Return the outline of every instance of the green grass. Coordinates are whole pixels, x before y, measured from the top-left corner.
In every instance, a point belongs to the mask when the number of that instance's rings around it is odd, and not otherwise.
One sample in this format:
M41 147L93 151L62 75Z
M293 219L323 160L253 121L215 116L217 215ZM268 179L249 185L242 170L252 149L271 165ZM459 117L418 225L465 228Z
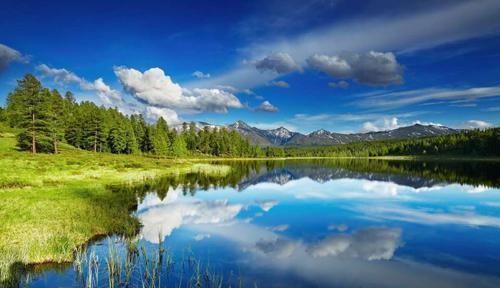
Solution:
M140 226L137 219L130 215L130 210L136 202L135 194L114 192L106 188L110 184L127 183L134 184L161 176L194 172L215 175L226 175L230 167L196 163L184 160L165 159L126 155L96 154L65 146L61 147L62 153L57 155L43 154L32 155L31 153L16 151L14 134L4 132L0 137L0 285L8 276L8 269L15 263L71 262L75 248L82 245L97 235L106 235L111 233L124 234L134 234Z

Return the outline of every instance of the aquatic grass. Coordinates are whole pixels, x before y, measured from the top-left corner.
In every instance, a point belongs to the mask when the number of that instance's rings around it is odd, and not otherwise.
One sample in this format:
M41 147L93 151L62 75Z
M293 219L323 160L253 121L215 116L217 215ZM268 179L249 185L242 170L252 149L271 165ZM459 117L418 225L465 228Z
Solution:
M0 253L0 283L5 282L11 273L9 267L15 263L25 264L54 262L58 263L71 262L74 258L74 249L83 245L95 236L112 234L123 235L134 235L139 230L139 223L134 215L130 215L130 211L136 204L137 199L135 194L124 191L112 191L107 187L119 183L130 185L137 185L166 175L182 175L188 173L203 173L207 175L222 175L224 168L213 168L214 165L192 163L188 161L133 155L117 155L102 153L98 154L62 146L60 155L41 154L33 155L15 150L13 139L0 136Z
M99 259L95 252L93 252L95 251L91 252L87 261L88 265L87 282L86 280L85 287L87 288L91 288L98 287L99 285Z
M173 287L189 287L193 288L210 287L231 287L231 282L225 282L225 278L223 273L214 272L209 262L205 265L196 257L191 249L187 248L183 250L180 262L175 260L170 248L166 248L162 238L160 234L158 243L152 246L145 243L140 244L136 241L121 237L107 238L107 252L101 262L107 263L103 277L108 278L103 280L107 280L107 287L145 287L150 288ZM86 271L84 287L95 287L98 282L97 275L101 275L100 271L95 250L84 260L75 259L74 268ZM239 288L243 284L239 283ZM119 256L125 254L125 257Z
M171 253L169 248L165 248L165 244L160 236L159 243L152 246L144 243L140 244L136 241L121 237L111 237L102 243L107 243L107 251L102 259L98 257L95 247L91 247L89 252L82 252L82 258L76 258L72 268L81 272L85 280L80 282L82 287L90 288L101 287L143 287L147 288L178 287L192 288L211 287L221 288L238 286L242 288L242 282L231 283L225 280L224 274L215 272L208 262L205 266L188 248L183 250L181 261L174 261L174 257ZM99 284L99 281L106 281L106 285ZM107 263L106 267L102 267L99 263ZM104 268L106 273L101 273ZM119 255L127 255L122 257Z
M114 288L117 281L118 283L120 278L121 280L121 259L119 258L115 242L110 239L109 238L108 245L108 256L106 260L108 276L108 287L110 288Z

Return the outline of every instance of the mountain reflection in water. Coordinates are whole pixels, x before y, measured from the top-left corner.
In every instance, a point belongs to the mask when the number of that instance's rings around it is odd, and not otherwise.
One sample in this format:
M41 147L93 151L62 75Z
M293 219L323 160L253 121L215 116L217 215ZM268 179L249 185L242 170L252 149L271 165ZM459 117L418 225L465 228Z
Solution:
M131 187L113 187L118 193L128 188L138 195L138 205L135 214L143 225L139 235L141 244L152 248L160 242L158 235L163 235L163 245L172 250L174 255L180 256L187 247L202 261L208 262L226 276L227 284L255 287L500 287L500 206L500 192L498 188L498 164L493 162L475 163L452 162L367 161L316 161L226 162L233 167L232 174L222 178L191 174L156 180L143 186ZM31 287L42 287L50 273L42 273L31 283ZM237 279L230 277L238 273Z

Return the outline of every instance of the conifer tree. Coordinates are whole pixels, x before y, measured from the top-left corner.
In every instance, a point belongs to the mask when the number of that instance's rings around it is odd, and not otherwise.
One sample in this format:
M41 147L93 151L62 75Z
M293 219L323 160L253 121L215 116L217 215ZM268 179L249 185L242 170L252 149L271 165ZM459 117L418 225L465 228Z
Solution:
M180 134L176 136L172 144L172 154L177 157L181 157L187 155L187 151L188 152L186 143L182 134Z
M66 113L62 96L61 97L60 93L55 89L51 91L51 97L50 104L51 106L49 110L49 128L51 135L52 140L54 149L54 153L59 153L58 144L64 137L64 132L65 124L64 124Z
M47 89L43 89L41 84L32 74L27 74L24 78L18 81L18 85L14 91L9 94L7 101L7 112L11 126L24 129L18 136L18 146L22 149L30 150L32 153L43 152L49 152L53 151L52 145L46 141L50 139L50 130L49 126L51 111L51 94Z

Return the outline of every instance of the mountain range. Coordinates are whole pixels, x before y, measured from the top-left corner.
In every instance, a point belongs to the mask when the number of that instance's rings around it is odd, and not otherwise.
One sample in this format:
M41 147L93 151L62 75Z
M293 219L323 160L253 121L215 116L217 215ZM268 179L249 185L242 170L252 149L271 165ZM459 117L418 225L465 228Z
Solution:
M355 133L347 134L332 132L322 129L306 134L291 131L283 127L266 130L253 127L242 121L236 121L235 123L225 126L214 125L204 122L195 122L195 128L200 129L207 127L211 129L224 127L230 130L236 131L249 140L253 145L266 146L316 146L342 144L361 141L366 141L396 139L402 139L429 136L435 136L456 133L460 130L438 125L428 125L416 124L409 126L384 131L361 133ZM182 129L182 124L175 128Z
M358 172L345 169L339 167L335 168L320 165L303 165L290 162L286 168L279 167L268 169L265 167L251 173L238 183L238 190L242 191L251 186L261 183L272 183L282 185L306 177L312 180L320 183L324 183L331 180L344 179L360 179L372 181L389 182L405 186L412 187L416 189L424 187L429 188L438 185L445 185L446 182L429 178L399 174L391 175L382 173L362 172Z

